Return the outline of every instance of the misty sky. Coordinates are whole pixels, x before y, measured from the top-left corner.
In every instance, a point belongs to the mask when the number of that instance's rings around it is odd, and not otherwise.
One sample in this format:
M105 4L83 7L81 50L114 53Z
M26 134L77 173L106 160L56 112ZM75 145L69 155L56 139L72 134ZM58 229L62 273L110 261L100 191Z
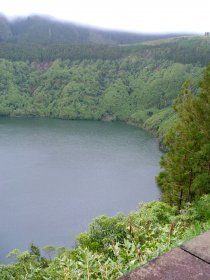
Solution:
M90 25L104 28L142 32L194 32L203 33L206 31L210 31L210 0L126 0L0 0L0 12L8 16L13 17L19 15L28 15L33 14L50 15L56 18L68 21Z

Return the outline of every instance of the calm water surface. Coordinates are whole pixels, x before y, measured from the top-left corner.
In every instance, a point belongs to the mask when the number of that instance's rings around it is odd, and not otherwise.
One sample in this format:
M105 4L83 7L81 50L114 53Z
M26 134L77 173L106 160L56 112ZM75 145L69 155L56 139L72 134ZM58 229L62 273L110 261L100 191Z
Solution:
M50 244L70 247L75 244L75 235L86 230L92 218L101 214L114 215L119 212L127 213L137 208L139 202L153 200L159 198L159 192L154 179L159 170L160 152L156 141L145 131L120 123L110 123L86 121L70 121L46 119L14 119L0 118L0 255L0 262L5 262L4 256L11 250L15 248L25 250L32 241L41 246Z

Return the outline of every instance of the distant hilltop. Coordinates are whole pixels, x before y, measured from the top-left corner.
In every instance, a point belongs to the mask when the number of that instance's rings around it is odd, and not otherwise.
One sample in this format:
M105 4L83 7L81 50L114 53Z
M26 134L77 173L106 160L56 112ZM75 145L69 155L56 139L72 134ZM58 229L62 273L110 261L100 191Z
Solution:
M185 34L155 34L137 33L118 31L111 31L89 27L71 23L59 21L48 17L40 16L35 15L21 18L17 18L11 21L12 20L7 19L4 15L0 15L0 42L20 42L34 43L42 45L54 44L59 43L69 43L73 44L77 43L82 44L88 43L107 44L126 44L143 42L144 41L160 39L172 37L182 36Z

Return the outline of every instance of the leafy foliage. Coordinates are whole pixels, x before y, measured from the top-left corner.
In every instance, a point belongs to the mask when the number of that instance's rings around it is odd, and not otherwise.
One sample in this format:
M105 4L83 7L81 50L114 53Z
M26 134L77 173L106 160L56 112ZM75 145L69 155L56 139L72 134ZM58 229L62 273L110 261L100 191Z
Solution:
M0 17L0 27L2 26L2 37L0 44L0 116L40 116L70 119L117 120L125 121L146 127L161 138L165 132L175 119L175 114L171 113L170 107L173 101L177 96L185 80L191 79L193 93L196 93L203 68L210 61L209 44L209 37L185 37L157 40L146 42L147 39L157 39L157 36L145 36L133 34L115 33L108 33L96 30L91 30L73 25L57 22L51 19L32 17L17 20L11 23L6 18ZM116 43L136 42L143 39L143 43L120 45Z
M34 116L53 117L67 119L117 120L130 122L143 126L157 134L161 137L166 129L163 128L170 125L167 112L172 112L169 108L172 103L173 99L177 96L183 82L187 79L192 78L193 90L195 93L197 89L198 78L201 76L202 68L195 66L143 58L139 56L134 56L131 58L125 58L117 60L105 60L99 59L95 60L91 59L78 61L62 60L58 59L53 62L25 62L21 61L13 62L4 59L0 59L0 115L5 116ZM172 123L174 115L170 113Z
M23 252L15 250L9 255L16 255L16 263L7 265L0 265L0 278L3 280L13 279L20 280L25 279L29 280L46 279L105 279L115 279L138 266L147 262L153 258L175 246L179 245L184 240L192 237L210 227L210 215L209 210L210 196L206 195L190 206L187 206L184 211L178 212L176 208L170 206L163 202L152 202L140 205L138 210L126 216L120 214L114 217L102 216L95 219L91 223L87 232L79 235L77 239L78 243L76 247L72 249L56 248L52 246L48 246L42 249L52 252L57 252L57 256L52 259L48 259L41 257L39 248L32 244L29 251Z

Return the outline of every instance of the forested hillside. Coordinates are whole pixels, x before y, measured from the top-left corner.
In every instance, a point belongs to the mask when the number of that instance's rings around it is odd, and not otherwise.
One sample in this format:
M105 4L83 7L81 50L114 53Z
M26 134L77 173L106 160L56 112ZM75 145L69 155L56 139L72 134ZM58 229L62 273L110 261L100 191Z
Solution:
M192 91L196 93L203 69L210 60L209 46L210 42L209 38L201 37L184 37L151 41L127 45L119 45L116 39L115 44L101 43L95 44L88 39L71 42L64 42L61 37L71 40L75 39L71 32L72 25L59 24L50 20L33 17L8 24L5 18L1 18L0 67L0 116L41 116L71 119L118 120L134 123L147 128L158 134L162 135L175 117L171 107L174 99L178 94L185 80L190 79L192 83ZM55 33L61 36L52 41L44 33L51 25L56 26ZM57 30L58 26L63 28L60 34ZM37 34L38 30L42 30L43 34ZM83 29L73 27L79 32ZM48 40L44 43L41 39Z
M2 59L0 61L0 114L12 116L36 116L55 117L67 119L95 119L131 121L140 125L147 125L152 127L155 118L168 119L171 114L170 108L172 101L177 95L182 86L183 82L187 79L192 79L193 89L195 93L197 89L197 84L202 72L202 67L190 64L186 65L172 62L135 56L118 60L91 60L73 61L67 60L63 61L59 59L52 62L39 63L35 62L32 63L20 61L14 62Z

